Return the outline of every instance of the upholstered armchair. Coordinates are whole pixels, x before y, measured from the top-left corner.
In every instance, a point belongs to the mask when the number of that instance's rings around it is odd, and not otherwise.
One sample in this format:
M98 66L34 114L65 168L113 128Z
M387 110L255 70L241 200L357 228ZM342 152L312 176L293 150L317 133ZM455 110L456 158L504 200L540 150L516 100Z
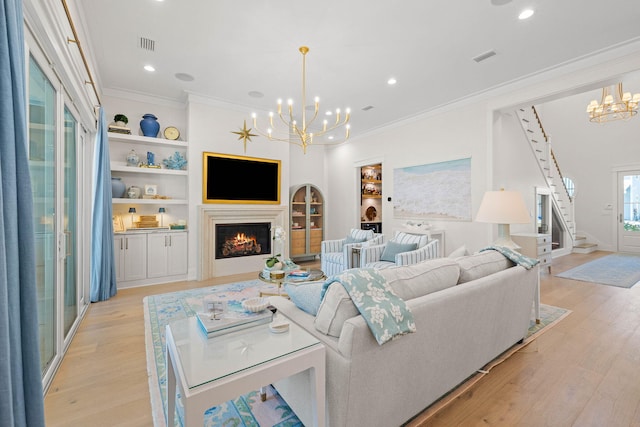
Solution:
M364 244L369 245L378 245L384 242L384 236L381 234L377 234L372 230L351 229L347 237L342 239L334 240L326 240L321 242L321 270L328 276L340 274L346 269L360 267L360 265L353 265L352 260L352 251L354 247L362 247Z
M385 244L372 246L363 247L360 252L361 267L380 269L396 266L401 266L415 264L426 260L440 257L439 240L429 240L428 236L423 234L413 234L397 231L392 239Z

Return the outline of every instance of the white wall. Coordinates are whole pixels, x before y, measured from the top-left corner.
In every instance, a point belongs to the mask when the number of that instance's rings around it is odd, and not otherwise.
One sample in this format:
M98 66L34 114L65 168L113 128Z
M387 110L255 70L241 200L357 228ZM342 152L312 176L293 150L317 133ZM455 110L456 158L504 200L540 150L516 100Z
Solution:
M394 220L393 215L393 204L386 199L393 196L393 169L471 157L472 209L472 217L474 217L488 182L488 123L485 103L476 103L451 111L433 115L399 125L376 134L356 139L347 144L327 151L328 200L331 207L328 211L329 225L327 238L341 238L351 227L358 227L360 214L359 206L360 176L357 169L360 165L381 161L383 169L382 202L383 233L390 236L394 230L401 227L405 220ZM446 246L448 253L465 243L470 250L476 250L490 243L489 225L462 221L428 220L434 228L446 229Z

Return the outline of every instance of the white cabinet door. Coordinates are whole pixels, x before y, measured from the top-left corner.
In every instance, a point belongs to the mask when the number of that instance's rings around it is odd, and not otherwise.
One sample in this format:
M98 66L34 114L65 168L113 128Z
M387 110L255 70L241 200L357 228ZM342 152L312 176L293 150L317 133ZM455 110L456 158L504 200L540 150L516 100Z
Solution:
M124 281L143 279L147 278L147 236L144 234L130 234L128 235L124 235L124 245L125 249L124 262Z
M187 232L178 232L176 233L153 233L148 235L148 278L186 274L187 272Z
M188 259L187 255L188 247L187 232L183 232L181 233L173 233L169 234L168 258L167 261L169 275L173 275L186 274L188 267Z
M125 280L124 267L125 249L124 251L125 243L125 237L121 235L114 235L114 259L116 275L116 281L117 283L121 282Z
M169 241L169 237L167 233L152 233L147 236L147 244L148 250L147 254L148 274L149 278L166 276L168 273L167 257Z

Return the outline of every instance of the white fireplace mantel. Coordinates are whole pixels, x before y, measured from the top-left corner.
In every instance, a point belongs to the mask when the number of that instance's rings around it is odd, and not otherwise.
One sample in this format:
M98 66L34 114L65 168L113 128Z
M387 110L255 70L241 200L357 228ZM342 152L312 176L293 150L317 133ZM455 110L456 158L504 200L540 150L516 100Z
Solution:
M198 280L204 280L215 277L251 272L260 272L264 265L264 260L271 254L265 254L236 258L215 259L215 230L218 223L223 224L253 222L270 222L272 228L278 226L283 227L286 231L288 222L288 210L286 206L241 205L201 205L199 209L200 232L198 245L199 251ZM283 257L288 257L288 247L285 243L282 253Z

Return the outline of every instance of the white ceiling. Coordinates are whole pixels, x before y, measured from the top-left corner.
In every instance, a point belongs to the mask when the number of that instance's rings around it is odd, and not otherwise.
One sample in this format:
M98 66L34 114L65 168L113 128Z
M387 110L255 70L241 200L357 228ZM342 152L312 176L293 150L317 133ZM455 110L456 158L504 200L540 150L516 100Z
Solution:
M304 44L311 48L307 58L307 96L320 96L322 109L352 108L352 136L431 110L448 103L599 52L605 49L640 39L640 2L636 0L471 0L455 1L411 0L395 1L367 0L163 0L82 0L78 6L83 14L82 25L89 33L83 47L97 64L94 77L103 90L122 90L182 101L188 91L245 108L267 111L274 108L277 98L300 100L302 56L297 49ZM526 7L534 8L536 14L527 21L519 21L516 16ZM142 49L139 42L141 36L155 41L155 51ZM494 49L496 55L477 64L472 58ZM189 82L177 79L176 73L187 73L195 78ZM144 64L152 64L157 71L151 74L143 69ZM251 90L263 93L262 99L249 96ZM391 76L399 81L394 87L386 83ZM369 112L361 109L373 105ZM241 124L230 124L231 130Z

